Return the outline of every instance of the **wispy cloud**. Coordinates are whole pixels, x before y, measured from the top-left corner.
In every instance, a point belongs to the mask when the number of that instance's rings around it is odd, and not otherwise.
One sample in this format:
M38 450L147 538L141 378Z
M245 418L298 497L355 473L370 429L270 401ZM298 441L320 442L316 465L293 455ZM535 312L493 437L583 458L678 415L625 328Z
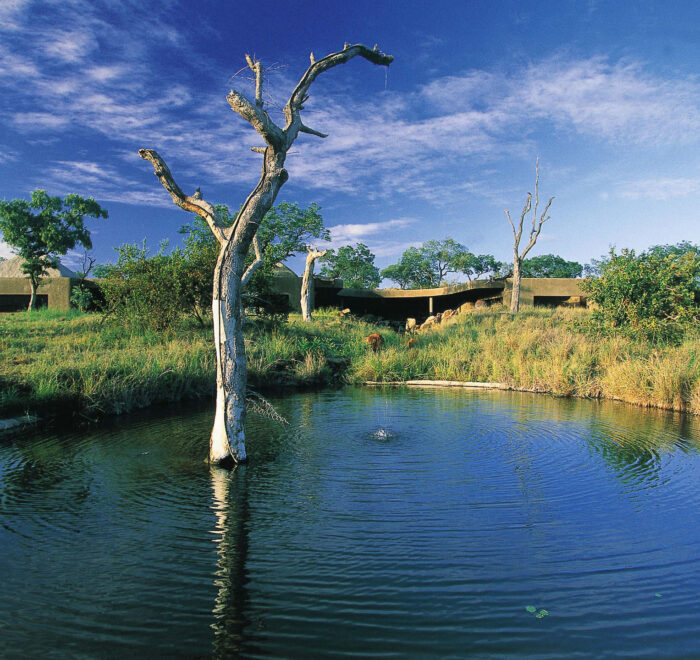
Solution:
M621 184L618 189L620 195L625 198L632 199L644 199L665 200L685 196L691 194L700 192L700 178L668 178L661 177L650 179L643 179L632 181L628 181Z
M371 199L400 195L423 199L437 206L457 203L467 196L494 195L493 186L485 186L479 172L509 160L529 158L537 152L538 130L559 131L600 143L629 146L697 142L700 131L700 84L693 78L659 76L639 62L558 57L542 60L509 72L476 70L440 77L410 92L385 91L357 98L328 76L322 94L313 89L305 114L307 124L330 135L326 140L302 135L285 163L294 182L305 189L347 193ZM226 82L247 84L243 76L232 79L214 63L181 72L177 85L150 62L167 60L169 51L176 56L187 42L182 31L170 22L167 11L149 13L135 0L121 2L124 21L105 22L97 5L81 0L46 4L55 17L36 30L28 1L4 0L0 14L9 20L0 30L7 38L0 41L0 80L17 110L0 118L0 124L28 139L64 140L68 145L76 135L95 135L104 146L100 155L88 154L83 167L64 158L46 168L52 179L42 185L82 182L97 196L142 204L166 205L170 199L158 189L147 166L134 155L139 147L158 148L179 182L185 188L218 184L255 184L261 159L248 149L261 143L253 129L231 112L224 99ZM282 69L270 78L273 97L286 100L298 77ZM695 191L690 180L666 187L671 195L685 189ZM630 183L621 193L629 197L643 195ZM101 158L110 163L90 170Z
M331 239L331 246L335 247L348 244L361 242L366 243L368 238L378 234L382 234L388 230L398 230L406 227L416 221L412 218L399 218L381 222L342 224L330 227Z

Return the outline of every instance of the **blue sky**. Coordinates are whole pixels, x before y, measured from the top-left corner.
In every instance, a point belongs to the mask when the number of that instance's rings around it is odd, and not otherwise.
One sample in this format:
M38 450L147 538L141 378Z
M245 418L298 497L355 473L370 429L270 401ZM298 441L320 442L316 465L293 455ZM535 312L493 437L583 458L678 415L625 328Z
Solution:
M447 2L338 2L89 0L1 0L0 9L0 197L25 197L35 188L94 197L111 213L108 220L91 221L95 254L101 262L113 259L113 246L145 239L154 247L163 239L178 242L177 228L190 218L172 202L136 150L153 147L165 158L179 184L189 193L200 185L206 199L238 208L258 179L261 157L249 149L262 143L252 128L230 109L224 98L231 87L250 94L244 54L255 54L268 68L269 112L283 104L308 65L310 50L320 56L342 48L344 42L375 44L396 58L388 71L358 58L321 76L312 86L305 123L330 135L326 140L302 134L286 160L290 178L277 200L320 204L335 246L360 241L370 245L380 267L396 261L404 249L432 238L453 237L474 251L510 261L513 237L503 209L517 215L534 183L534 162L541 157L541 197L555 196L551 217L531 255L553 252L585 263L607 251L610 245L642 249L656 243L700 242L700 3L667 1Z

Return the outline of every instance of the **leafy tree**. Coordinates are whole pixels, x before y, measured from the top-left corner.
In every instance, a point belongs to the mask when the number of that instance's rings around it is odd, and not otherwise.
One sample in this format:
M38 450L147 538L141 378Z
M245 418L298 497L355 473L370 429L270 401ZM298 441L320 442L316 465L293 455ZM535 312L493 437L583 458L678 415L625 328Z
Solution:
M681 243L675 244L656 245L649 248L645 251L645 254L664 257L671 256L682 256L690 253L694 253L700 255L700 246L687 241L682 241Z
M398 263L389 266L382 270L380 274L382 278L386 278L392 280L398 284L401 289L420 288L430 288L433 284L434 279L431 262L426 258L424 253L418 247L409 247L402 255Z
M430 264L431 286L438 286L444 283L445 279L448 274L458 272L455 262L469 252L466 247L450 238L439 240L430 240L424 243L420 249L426 261Z
M622 250L619 255L612 248L609 257L602 262L599 277L586 279L582 283L583 290L587 292L590 301L594 303L593 323L600 328L644 336L654 341L678 339L687 324L697 320L700 313L696 299L700 286L700 252L689 251L684 254L674 254L670 251L666 254L661 250L652 250L637 255L634 250Z
M57 196L50 196L43 190L36 190L31 193L30 202L19 198L9 201L0 201L0 229L4 239L24 261L22 271L28 276L30 283L30 295L29 310L34 309L36 304L36 292L41 280L46 274L49 268L58 266L60 255L64 255L78 243L89 250L92 246L90 232L84 225L84 216L108 218L107 211L101 208L93 198L84 198L74 194L68 194L63 200Z
M503 265L502 263L496 260L494 256L490 255L476 255L470 252L457 256L453 262L453 265L456 271L466 274L469 281L473 279L477 279L484 275L489 274L492 276L496 276Z
M322 258L323 264L321 275L334 279L338 278L342 279L345 287L350 288L373 288L378 286L381 280L378 268L374 264L375 256L364 243L359 243L355 246L343 246L335 250L329 249L326 255Z
M557 255L547 254L523 260L521 266L521 273L522 277L535 278L576 278L581 276L583 271L583 267L580 263L573 261L568 261Z
M455 273L459 271L458 263L465 258L468 252L466 247L450 238L440 240L430 240L424 243L419 248L413 247L409 248L403 253L399 262L384 269L381 275L398 283L402 289L413 288L432 288L442 285L448 273Z

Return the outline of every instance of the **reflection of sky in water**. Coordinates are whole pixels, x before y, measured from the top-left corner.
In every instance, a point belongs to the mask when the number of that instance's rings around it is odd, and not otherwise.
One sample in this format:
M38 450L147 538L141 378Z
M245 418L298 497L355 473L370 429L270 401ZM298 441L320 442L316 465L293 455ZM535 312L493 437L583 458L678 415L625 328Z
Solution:
M209 468L204 462L211 418L208 410L167 416L146 413L87 432L4 438L0 444L0 567L3 578L0 632L10 655L155 653L191 657L195 655L305 657L336 652L441 657L450 655L560 657L578 652L590 657L700 656L700 624L693 613L700 580L698 490L700 423L696 418L605 403L496 392L345 389L341 391L296 394L274 401L291 425L283 427L252 417L249 428L250 463L233 472Z

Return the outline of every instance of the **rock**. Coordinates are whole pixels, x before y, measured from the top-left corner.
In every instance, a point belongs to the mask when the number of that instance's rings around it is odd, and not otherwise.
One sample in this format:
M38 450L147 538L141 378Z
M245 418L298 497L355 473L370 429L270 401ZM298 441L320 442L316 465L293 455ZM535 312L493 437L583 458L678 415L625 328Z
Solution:
M429 316L424 322L421 326L421 329L425 329L434 325L437 323L436 318L436 316Z
M475 305L474 302L466 302L459 307L459 311L464 312L470 312L474 309Z
M487 301L483 300L477 300L474 306L476 310L477 309L484 309L488 307Z
M405 331L408 333L413 332L417 329L417 325L416 320L415 318L407 318L405 326Z
M344 309L339 311L339 315L342 317L348 316L351 312L352 311L348 308Z
M455 311L450 309L449 309L442 313L442 320L443 322L451 318L455 315Z

